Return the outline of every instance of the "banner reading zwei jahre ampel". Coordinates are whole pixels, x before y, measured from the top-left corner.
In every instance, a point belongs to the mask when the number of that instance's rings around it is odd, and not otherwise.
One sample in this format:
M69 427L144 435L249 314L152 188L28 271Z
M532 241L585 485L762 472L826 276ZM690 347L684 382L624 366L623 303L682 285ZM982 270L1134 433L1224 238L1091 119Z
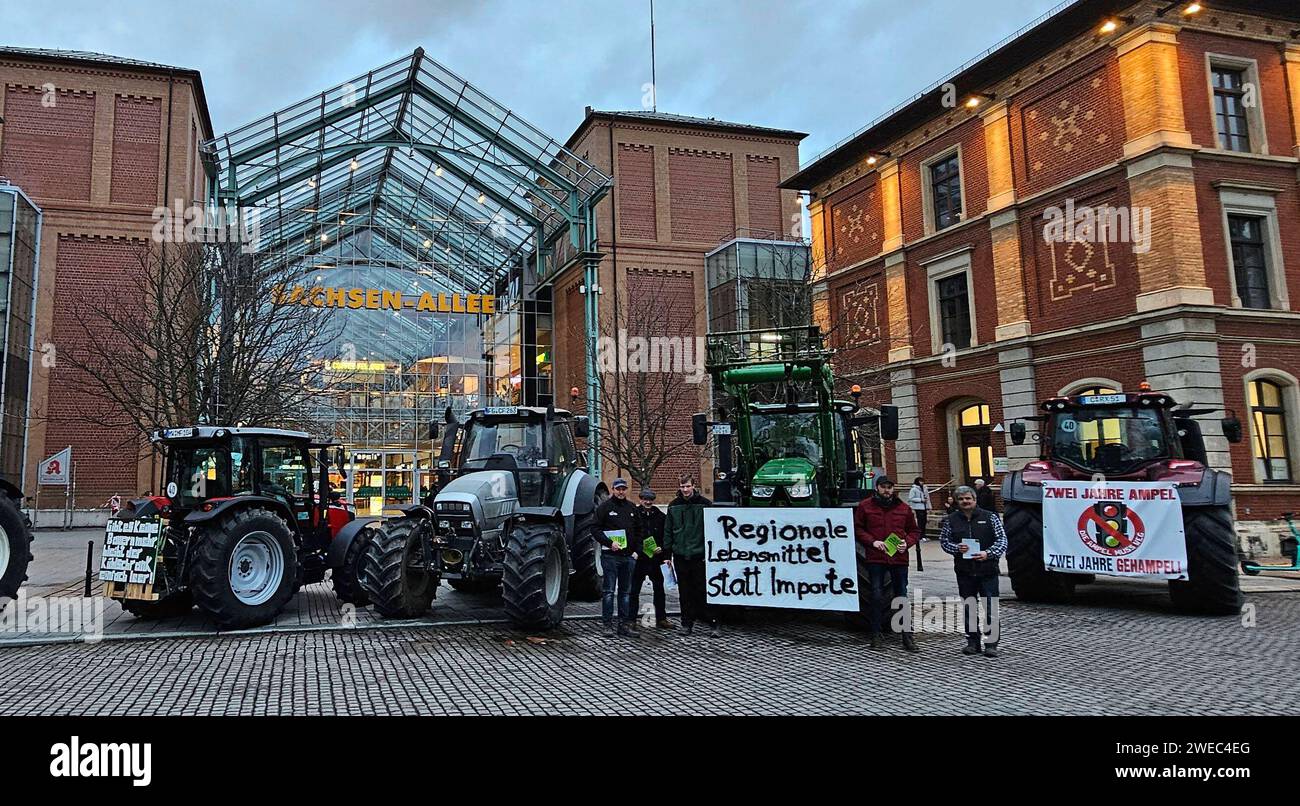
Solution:
M1180 499L1175 484L1154 482L1079 482L1053 481L1045 483L1043 488L1044 566L1050 570L1069 573L1159 577L1169 579L1188 578L1186 548Z
M706 593L709 604L847 611L859 610L852 508L727 508L705 508Z

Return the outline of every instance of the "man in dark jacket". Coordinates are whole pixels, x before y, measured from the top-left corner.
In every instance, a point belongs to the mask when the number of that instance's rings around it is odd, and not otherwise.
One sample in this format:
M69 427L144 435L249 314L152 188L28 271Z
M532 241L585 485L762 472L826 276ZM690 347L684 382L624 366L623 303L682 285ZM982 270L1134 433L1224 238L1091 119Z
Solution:
M940 543L942 549L953 556L959 591L965 605L967 645L961 651L968 655L980 654L981 635L978 622L978 608L983 600L987 615L983 654L987 657L996 657L999 631L999 559L1007 551L1007 538L999 515L977 506L977 493L969 486L961 486L954 492L959 509L945 518L941 526Z
M881 648L881 626L884 610L890 605L885 596L886 582L892 583L893 596L906 602L908 575L908 550L919 542L921 534L912 509L895 495L895 485L890 477L882 476L876 480L875 493L859 502L854 511L855 538L865 549L865 560L871 591L868 619L871 632L871 649ZM910 606L904 603L902 640L905 650L919 652L912 630ZM899 541L892 555L887 548L891 535Z
M979 508L989 512L997 512L995 497L992 487L982 478L976 478L974 481L974 487L976 495L976 504Z
M710 626L710 635L715 638L721 634L712 610L707 605L705 564L704 517L703 509L712 505L711 501L697 492L691 476L683 475L680 481L678 495L669 506L665 522L664 551L672 561L678 580L683 627L686 634L692 634L696 621L707 621Z
M671 629L675 627L666 617L665 582L661 567L667 556L663 548L666 516L654 504L656 494L651 488L641 489L636 515L640 540L637 551L630 592L630 614L634 620L639 619L640 613L639 594L647 577L652 581L654 609L656 618L655 625L657 629ZM647 548L646 544L652 538L654 548Z
M635 505L627 499L628 482L622 478L616 478L612 485L612 496L598 506L595 512L596 538L602 545L601 558L603 577L602 615L605 635L611 637L615 635L614 613L617 596L617 634L621 636L634 635L636 631L630 608L630 594L634 552L640 545ZM626 543L621 547L614 543L610 533L622 532L626 537Z

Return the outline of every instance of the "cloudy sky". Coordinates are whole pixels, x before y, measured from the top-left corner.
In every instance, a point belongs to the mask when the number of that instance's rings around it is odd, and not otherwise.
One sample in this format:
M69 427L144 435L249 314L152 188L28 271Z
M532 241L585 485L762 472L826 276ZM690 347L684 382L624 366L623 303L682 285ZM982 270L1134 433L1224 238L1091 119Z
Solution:
M560 141L572 133L588 104L600 109L639 109L650 74L649 0L388 0L364 2L281 0L187 4L125 0L0 0L0 45L89 50L201 70L216 132L224 132L423 47L427 53ZM801 151L805 161L1058 4L1057 0L663 0L655 0L659 110L809 131ZM195 10L188 18L176 15L184 7Z

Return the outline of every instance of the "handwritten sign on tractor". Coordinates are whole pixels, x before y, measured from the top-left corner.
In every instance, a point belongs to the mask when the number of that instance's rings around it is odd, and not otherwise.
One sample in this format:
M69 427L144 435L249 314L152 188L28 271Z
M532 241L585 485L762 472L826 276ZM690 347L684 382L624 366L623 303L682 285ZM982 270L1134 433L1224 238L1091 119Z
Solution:
M128 521L109 519L107 527L99 574L100 581L124 584L152 584L155 578L162 523L157 519L135 520Z
M705 510L706 591L709 604L844 611L859 610L852 509L846 508L711 508Z

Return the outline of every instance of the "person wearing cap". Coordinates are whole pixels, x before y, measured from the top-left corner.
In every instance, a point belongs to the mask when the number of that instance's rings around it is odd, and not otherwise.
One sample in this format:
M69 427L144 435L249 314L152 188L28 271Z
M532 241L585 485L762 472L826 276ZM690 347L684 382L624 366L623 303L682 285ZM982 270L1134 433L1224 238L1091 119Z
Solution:
M708 621L711 637L719 637L720 629L713 611L707 604L703 508L712 506L712 502L696 491L691 475L683 475L680 480L678 495L669 506L665 522L664 545L665 552L672 562L678 578L682 624L686 635L692 634L696 621Z
M640 613L639 595L648 577L652 583L656 629L671 629L675 626L667 619L665 585L662 567L667 555L663 548L664 538L665 515L655 505L656 493L648 487L640 491L636 516L638 523L639 549L637 550L630 591L630 612L633 619L639 619ZM649 539L654 539L654 549L647 550L644 543Z
M861 500L854 510L855 537L866 553L864 559L870 586L868 613L871 649L879 649L882 644L882 622L884 609L890 605L885 596L886 583L891 583L895 600L902 599L904 603L902 633L903 647L910 652L919 651L912 630L910 606L906 604L908 576L908 550L920 541L920 532L913 510L895 494L895 485L890 477L882 475L876 479L874 494ZM900 541L892 554L887 549L887 542L893 534Z
M630 606L631 579L634 565L633 554L640 545L635 505L627 499L628 482L620 477L612 482L612 495L595 509L595 521L598 528L595 535L602 547L601 558L603 581L602 614L605 635L609 637L635 635L636 631ZM622 531L627 537L627 543L622 548L613 542L610 532ZM614 620L617 600L617 625Z

